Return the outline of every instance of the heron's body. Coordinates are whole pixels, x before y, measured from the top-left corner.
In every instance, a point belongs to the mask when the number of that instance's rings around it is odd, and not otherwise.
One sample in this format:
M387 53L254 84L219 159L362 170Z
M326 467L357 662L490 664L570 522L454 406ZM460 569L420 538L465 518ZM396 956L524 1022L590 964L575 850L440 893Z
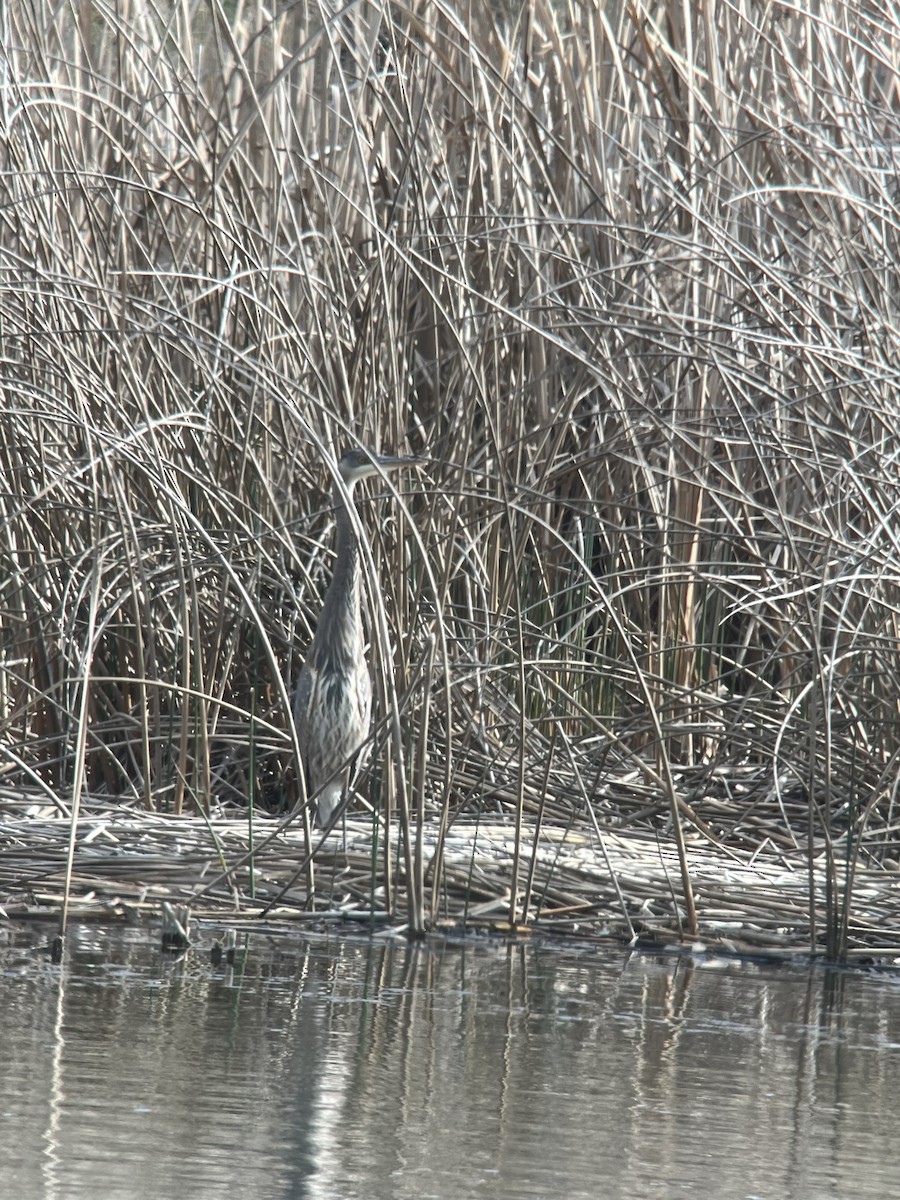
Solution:
M379 457L360 450L347 452L338 464L344 487L336 482L334 487L337 533L335 569L324 599L322 611L299 678L294 703L294 715L308 796L315 797L316 821L321 826L328 825L347 793L369 730L372 688L366 660L361 608L360 544L345 499L345 490L351 499L358 479L416 461L411 459Z

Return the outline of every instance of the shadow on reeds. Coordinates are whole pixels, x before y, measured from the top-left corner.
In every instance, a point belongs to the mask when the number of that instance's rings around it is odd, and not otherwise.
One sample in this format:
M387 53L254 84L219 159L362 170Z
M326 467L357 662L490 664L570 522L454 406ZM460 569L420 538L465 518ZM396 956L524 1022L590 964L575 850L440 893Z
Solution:
M776 5L623 8L534 2L499 6L290 3L274 19L257 7L128 5L114 10L38 3L8 11L2 86L2 434L0 763L6 788L35 790L66 819L87 793L165 814L292 806L290 693L330 561L327 455L347 439L431 455L430 481L363 511L379 576L370 628L384 742L369 795L397 816L372 854L388 908L402 890L416 929L440 914L447 893L442 841L455 820L502 822L515 845L505 887L511 924L534 917L533 847L551 830L570 829L594 843L623 830L676 850L666 884L649 900L622 887L626 923L643 910L693 935L708 915L692 884L691 847L809 868L809 897L794 926L835 959L866 934L854 927L854 886L896 868L898 713L897 245L897 16L852 4L821 17ZM430 856L420 840L424 821L437 832Z

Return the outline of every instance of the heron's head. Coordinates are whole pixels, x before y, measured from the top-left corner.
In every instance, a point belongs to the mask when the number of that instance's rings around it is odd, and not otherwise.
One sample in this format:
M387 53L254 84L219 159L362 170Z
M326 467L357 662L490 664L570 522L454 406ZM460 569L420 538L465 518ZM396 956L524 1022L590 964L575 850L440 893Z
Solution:
M338 463L338 469L346 485L351 486L360 480L378 474L382 471L388 471L407 466L417 465L420 460L414 457L379 455L362 448L352 448L344 451Z

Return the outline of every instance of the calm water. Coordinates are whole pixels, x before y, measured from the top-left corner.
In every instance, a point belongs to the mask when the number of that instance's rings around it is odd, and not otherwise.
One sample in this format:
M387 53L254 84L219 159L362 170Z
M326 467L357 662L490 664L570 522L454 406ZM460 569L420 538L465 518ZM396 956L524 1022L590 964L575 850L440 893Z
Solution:
M66 965L53 967L24 934L7 934L0 951L0 1196L104 1200L318 1197L462 1200L467 1197L606 1199L676 1197L806 1200L900 1195L897 1136L900 1095L900 980L881 976L497 946L428 949L362 941L251 938L233 968L213 967L201 951L174 962L159 951L156 932L82 929L71 932Z

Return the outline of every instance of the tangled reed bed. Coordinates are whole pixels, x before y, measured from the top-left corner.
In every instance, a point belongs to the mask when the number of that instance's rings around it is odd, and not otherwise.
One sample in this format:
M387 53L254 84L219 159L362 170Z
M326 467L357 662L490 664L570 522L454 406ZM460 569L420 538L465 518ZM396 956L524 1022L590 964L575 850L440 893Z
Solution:
M410 891L395 844L390 853L396 860L388 894L382 854L373 845L372 819L356 815L348 818L346 849L335 831L317 854L314 892L307 891L302 868L309 852L301 825L259 817L252 838L246 818L224 809L210 818L151 814L109 802L92 802L82 811L69 894L70 914L89 921L158 918L166 908L189 909L192 918L222 926L270 928L273 923L344 921L397 932L405 929ZM436 932L471 930L608 938L627 944L685 943L685 913L678 896L679 856L671 836L644 825L586 833L583 828L546 822L537 838L518 840L508 818L457 819L443 836L436 821L423 830L425 905L434 915L427 927ZM697 933L688 939L731 950L792 954L817 951L807 863L777 841L781 824L769 813L746 822L744 805L716 804L719 825L741 821L744 834L730 846L697 833L687 837L687 855L699 917ZM6 794L0 800L0 905L9 919L54 917L63 901L70 819L34 798ZM871 864L858 869L847 935L847 959L900 956L900 863ZM827 910L823 848L815 855L813 898L820 915ZM510 897L518 857L520 882L515 906ZM437 887L431 868L440 861Z
M900 405L900 115L900 18L895 6L575 1L464 5L449 0L263 5L135 1L73 5L38 1L3 8L0 93L0 777L15 795L37 787L57 811L92 820L101 797L150 829L183 818L187 843L202 842L194 813L292 805L290 696L330 567L329 465L344 442L429 456L422 482L361 511L371 537L369 628L380 738L368 787L373 805L393 811L391 844L416 933L487 869L473 848L431 899L419 828L442 841L479 813L514 856L479 901L518 895L538 844L529 904L543 894L552 829L572 828L567 849L624 837L647 849L647 873L691 937L709 920L702 854L787 858L809 880L809 944L838 959L858 945L871 874L889 881L897 855L900 784ZM548 904L590 903L574 869L548 881ZM679 860L662 887L657 836ZM876 940L899 940L889 904ZM13 837L50 837L37 815ZM69 822L77 866L86 827Z

